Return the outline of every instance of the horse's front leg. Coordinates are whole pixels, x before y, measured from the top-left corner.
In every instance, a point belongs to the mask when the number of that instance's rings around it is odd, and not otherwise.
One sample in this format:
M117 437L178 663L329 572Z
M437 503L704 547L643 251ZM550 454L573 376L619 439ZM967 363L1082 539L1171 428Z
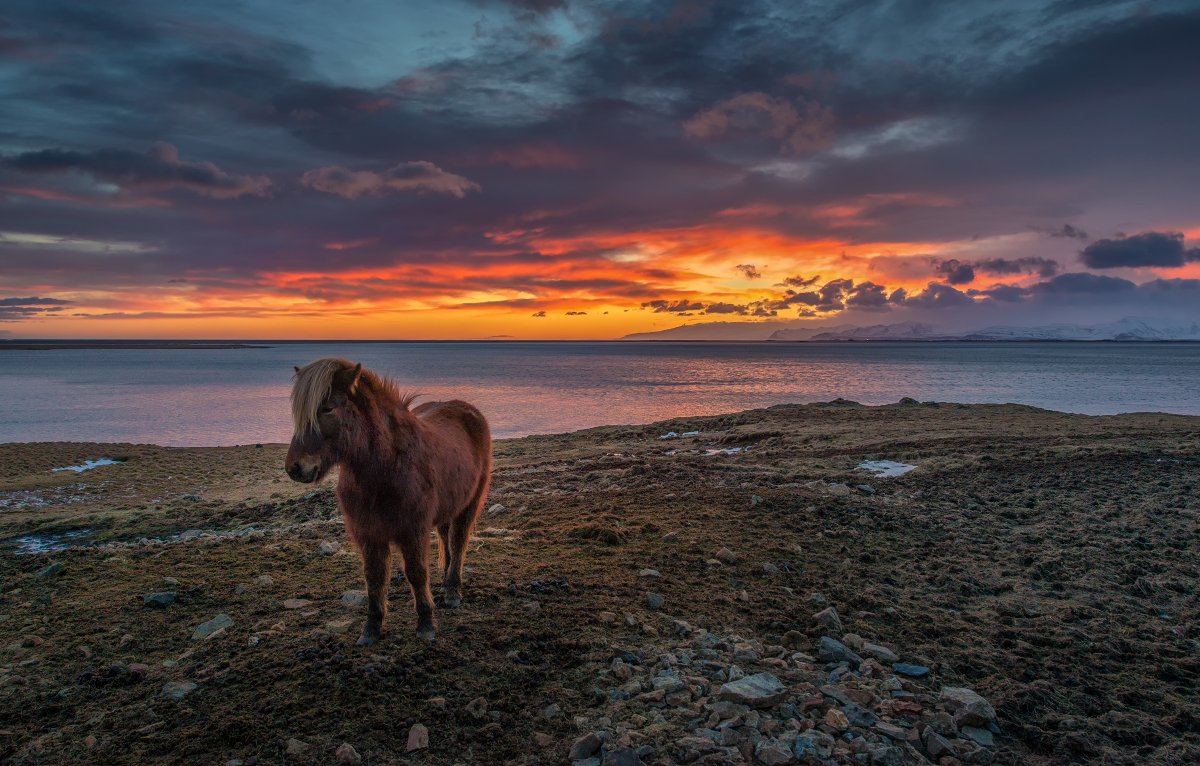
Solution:
M368 618L357 644L361 646L370 646L382 637L382 626L387 610L387 598L390 568L390 545L386 542L370 542L361 546L365 578L368 591Z
M400 539L399 544L403 555L405 574L413 593L417 618L417 633L421 637L432 642L435 637L435 626L433 600L429 585L428 565L431 529L427 528L409 531Z

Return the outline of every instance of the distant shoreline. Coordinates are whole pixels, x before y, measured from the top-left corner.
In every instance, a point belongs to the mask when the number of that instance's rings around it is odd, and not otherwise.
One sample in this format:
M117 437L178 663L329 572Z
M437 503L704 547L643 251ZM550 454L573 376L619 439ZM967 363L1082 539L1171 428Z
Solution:
M1019 344L1122 344L1126 345L1191 344L1200 343L1199 339L1085 339L1017 338L1008 339L954 338L921 339L917 338L882 338L798 340L670 339L617 339L459 339L439 340L417 339L334 339L221 341L151 341L127 340L123 341L89 340L0 340L0 351L81 350L85 349L112 350L192 350L265 349L283 345L327 344L514 344L524 343L547 344L636 344L643 345L666 344L794 345L879 344Z
M98 341L37 342L3 341L0 345L0 350L17 351L100 349L152 350L159 349L187 349L202 350L225 349L259 349L270 348L270 346L239 343L195 343L166 341L162 342L144 342Z

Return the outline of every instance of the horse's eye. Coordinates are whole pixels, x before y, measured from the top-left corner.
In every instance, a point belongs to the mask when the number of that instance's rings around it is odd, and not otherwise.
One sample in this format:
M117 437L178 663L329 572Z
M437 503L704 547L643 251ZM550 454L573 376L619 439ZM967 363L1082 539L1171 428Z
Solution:
M333 408L328 406L324 406L319 409L319 414L325 415L329 414L333 412Z

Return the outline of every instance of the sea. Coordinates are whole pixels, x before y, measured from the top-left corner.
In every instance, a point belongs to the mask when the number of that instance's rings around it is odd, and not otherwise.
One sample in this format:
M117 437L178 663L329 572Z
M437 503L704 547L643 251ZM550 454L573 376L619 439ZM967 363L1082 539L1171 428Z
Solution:
M426 400L457 398L472 402L487 415L497 438L570 431L599 425L645 423L668 418L708 415L787 403L810 403L842 398L876 406L909 397L922 401L969 403L1020 403L1054 410L1095 415L1150 411L1200 415L1200 343L952 343L515 342L265 343L256 348L75 348L0 351L0 442L68 441L149 443L176 446L215 446L289 441L291 432L288 398L293 367L322 357L341 356L395 378L402 389L417 392Z

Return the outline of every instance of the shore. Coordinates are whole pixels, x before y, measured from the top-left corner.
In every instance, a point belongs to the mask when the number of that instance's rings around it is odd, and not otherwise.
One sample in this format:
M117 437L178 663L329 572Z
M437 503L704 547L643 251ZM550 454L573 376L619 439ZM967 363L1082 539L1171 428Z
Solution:
M385 639L368 650L353 646L364 616L358 555L345 539L329 486L297 485L282 475L283 445L195 448L60 443L0 444L0 761L21 764L216 763L518 764L613 763L1030 763L1182 764L1200 760L1200 606L1197 602L1200 418L1152 413L1093 418L1012 405L899 404L872 408L841 401L497 441L494 486L468 557L463 606L439 612L439 637L432 646L417 639L406 585L393 584ZM917 466L900 477L877 477L856 466L873 459ZM106 458L117 462L82 471L52 471ZM977 692L987 709L953 690Z

